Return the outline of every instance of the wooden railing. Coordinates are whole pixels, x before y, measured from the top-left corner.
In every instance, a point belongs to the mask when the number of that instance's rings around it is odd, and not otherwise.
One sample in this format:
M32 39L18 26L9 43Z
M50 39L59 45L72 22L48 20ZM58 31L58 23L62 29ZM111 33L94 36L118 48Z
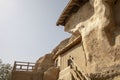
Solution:
M16 61L14 63L13 71L33 71L35 68L35 63L28 62L24 62Z

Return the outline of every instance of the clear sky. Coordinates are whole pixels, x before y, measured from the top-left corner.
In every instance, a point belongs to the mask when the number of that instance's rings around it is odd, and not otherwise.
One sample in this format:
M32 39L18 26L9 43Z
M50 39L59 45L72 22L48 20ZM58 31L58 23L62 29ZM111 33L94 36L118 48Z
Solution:
M46 54L47 53L51 52L52 49L64 39L70 36L68 33L64 32L64 31L63 27L58 27L56 26L56 22L64 8L68 2L70 0L0 0L0 58L4 61L2 62L13 64L14 61L25 61L34 62L41 57L41 56Z

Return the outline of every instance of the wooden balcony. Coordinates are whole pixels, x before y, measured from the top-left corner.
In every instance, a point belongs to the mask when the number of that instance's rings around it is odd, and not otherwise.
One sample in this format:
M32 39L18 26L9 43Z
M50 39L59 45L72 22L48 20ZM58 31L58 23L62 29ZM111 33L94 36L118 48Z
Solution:
M34 71L35 67L35 63L29 62L24 62L16 61L14 62L13 71L26 71L27 72Z

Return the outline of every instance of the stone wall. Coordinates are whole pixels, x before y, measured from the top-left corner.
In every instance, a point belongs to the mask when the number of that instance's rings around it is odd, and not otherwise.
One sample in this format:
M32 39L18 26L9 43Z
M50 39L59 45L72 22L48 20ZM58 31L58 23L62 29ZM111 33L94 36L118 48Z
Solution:
M82 72L87 72L85 71L86 69L86 62L85 58L86 60L85 56L82 46L82 44L78 43L80 44L78 44L63 54L59 56L61 56L61 63L60 70L62 70L68 67L68 59L71 57L77 67L79 67L84 71Z
M12 72L12 80L36 80L32 78L36 77L35 76L33 72L29 72L19 71L15 71L17 72ZM38 78L37 77L37 79L38 79Z

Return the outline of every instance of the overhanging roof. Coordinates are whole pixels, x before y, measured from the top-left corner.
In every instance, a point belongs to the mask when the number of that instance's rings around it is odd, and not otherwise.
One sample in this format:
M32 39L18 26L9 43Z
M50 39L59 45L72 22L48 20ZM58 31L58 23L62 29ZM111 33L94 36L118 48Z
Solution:
M81 42L82 39L81 36L78 36L77 38L72 41L72 42L67 45L62 49L56 53L55 54L53 57L53 61L54 60L60 55L63 54L69 50L76 45Z
M77 12L80 7L83 6L84 3L88 1L89 0L70 0L69 2L63 11L58 20L56 24L58 27L60 25L65 26L66 23L68 19L73 13Z

